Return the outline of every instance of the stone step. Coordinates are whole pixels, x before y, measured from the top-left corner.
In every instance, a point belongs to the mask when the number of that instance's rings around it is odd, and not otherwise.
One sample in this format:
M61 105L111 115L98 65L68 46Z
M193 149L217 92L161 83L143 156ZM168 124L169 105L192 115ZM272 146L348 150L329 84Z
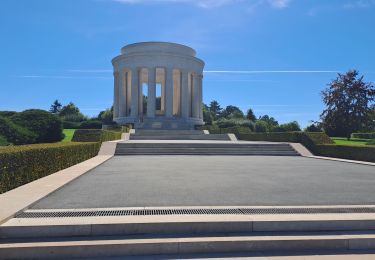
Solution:
M278 215L277 217L265 218L259 217L251 219L249 216L233 215L229 218L224 215L220 215L204 216L200 215L178 216L151 216L134 220L132 216L108 217L97 217L94 219L78 217L54 218L21 218L13 219L6 225L0 226L0 237L2 240L35 238L64 237L124 236L145 235L155 236L162 235L171 235L178 236L182 234L187 235L205 234L234 233L238 235L245 233L257 235L262 235L262 232L272 232L281 234L285 232L318 232L333 231L337 232L346 231L371 231L375 232L375 219L351 218L340 216L336 218L328 217L323 214L314 214L314 216L301 216L292 218L287 216Z
M155 136L164 135L202 135L204 134L203 130L150 130L140 129L136 129L135 133L131 135L157 135Z
M298 156L299 154L288 144L253 144L221 143L129 143L118 143L116 149L115 155L259 155L282 156Z
M50 239L3 241L0 245L0 258L7 259L19 259L32 258L36 259L55 258L60 258L133 256L140 255L146 256L157 255L176 255L210 253L258 252L284 252L285 254L301 251L324 251L347 252L351 250L375 250L375 234L372 232L320 232L315 234L305 233L293 233L289 234L271 233L260 235L251 234L247 235L224 234L215 236L175 236L171 237L161 236L156 237L152 236L139 236L133 237L111 236L69 239L58 238L54 239Z
M130 140L225 140L229 141L230 139L228 135L229 134L200 134L186 135L188 134L180 135L139 135L132 135L134 134L130 135Z

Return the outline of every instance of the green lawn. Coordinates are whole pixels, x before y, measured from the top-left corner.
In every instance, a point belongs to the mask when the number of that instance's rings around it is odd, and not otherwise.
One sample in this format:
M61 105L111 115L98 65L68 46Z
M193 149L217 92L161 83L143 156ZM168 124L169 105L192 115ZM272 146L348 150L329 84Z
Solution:
M76 129L64 129L63 132L65 134L65 138L60 142L70 142Z
M362 146L367 145L365 144L371 140L372 139L364 139L352 138L349 140L346 139L348 138L338 137L332 137L331 139L336 143L334 144L341 145L355 145Z

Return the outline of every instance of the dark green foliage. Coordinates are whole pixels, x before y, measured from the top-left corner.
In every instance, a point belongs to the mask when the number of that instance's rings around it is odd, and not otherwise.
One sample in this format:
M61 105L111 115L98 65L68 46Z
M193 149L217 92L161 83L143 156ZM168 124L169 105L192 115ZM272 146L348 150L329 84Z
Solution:
M72 142L101 142L115 140L121 139L121 132L109 131L105 130L93 129L77 129L74 133L72 140Z
M9 143L17 145L24 144L34 143L37 135L27 129L16 124L8 118L7 118L0 116L0 135Z
M58 114L60 113L62 108L62 104L56 99L51 106L49 112L53 113L54 114Z
M276 129L282 130L280 132L288 132L297 131L301 131L300 127L298 123L299 122L293 121L293 122L282 124L278 126L271 130L274 132L279 132L275 130Z
M374 145L375 147L375 139L374 139L370 140L370 141L365 144L367 145Z
M375 139L375 132L370 132L368 133L353 133L351 134L351 138L367 139Z
M220 117L223 118L239 118L243 119L244 117L244 115L241 109L235 106L229 105L221 112Z
M105 124L109 125L114 123L113 120L113 106L111 109L107 109L103 111L100 112L98 116L98 119L102 121Z
M0 116L8 118L16 114L18 112L12 111L0 111Z
M316 124L314 123L308 126L303 130L306 132L323 132L323 130L319 124Z
M333 141L324 133L319 133L297 132L268 132L266 133L262 133L240 134L238 137L239 139L249 141L259 141L282 142L288 142L301 143L314 153L315 153L315 146L318 144L333 144Z
M259 121L256 121L255 126L255 132L261 133L266 132L269 130L269 124L265 121L261 120L257 120Z
M251 121L255 122L256 121L256 117L252 109L248 109L247 111L246 118Z
M252 121L241 118L234 118L228 119L224 118L220 118L217 122L216 120L216 125L220 128L225 128L239 126L247 127L251 129L252 130L256 129L255 128L254 122Z
M81 122L80 127L80 129L102 129L102 122L97 120L89 120Z
M355 160L373 162L375 162L375 147L373 146L365 146L333 145L316 145L316 150L318 155L329 157L342 158L344 159Z
M370 115L372 107L371 105L375 99L375 87L370 83L365 83L363 80L363 76L359 77L359 73L355 70L351 70L344 74L338 74L338 76L333 82L328 85L328 88L322 91L323 101L326 106L325 110L322 112L321 117L324 129L327 134L331 136L349 137L352 132L366 131L371 124L371 120Z
M63 124L63 128L66 129L79 129L81 125L81 123L79 122L64 121L62 122Z
M222 109L219 104L216 100L213 100L208 107L208 108L211 113L214 120L217 120L220 115L222 111Z
M0 135L0 146L6 146L10 144L5 137Z
M76 164L97 155L100 147L100 143L59 143L55 144L39 144L19 146L12 146L0 149L0 193L2 193L58 171Z
M17 124L23 127L36 134L36 143L45 143L56 142L60 141L64 138L61 119L57 116L53 114L43 110L35 109L30 109L16 114L11 117L12 121Z
M265 122L270 126L267 128L272 129L270 128L275 127L279 125L278 123L279 122L274 119L274 118L267 115L263 115L265 116L260 116L258 120L260 120Z

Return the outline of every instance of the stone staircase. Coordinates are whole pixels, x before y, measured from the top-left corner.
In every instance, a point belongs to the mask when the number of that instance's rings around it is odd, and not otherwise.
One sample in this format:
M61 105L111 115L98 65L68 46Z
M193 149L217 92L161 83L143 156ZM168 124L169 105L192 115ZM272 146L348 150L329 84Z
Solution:
M333 252L337 254L354 253L358 250L375 250L375 220L363 217L356 219L344 218L331 215L327 218L315 214L313 218L305 215L289 217L278 215L274 217L247 216L243 218L233 215L229 218L224 215L217 215L213 217L195 216L169 216L165 219L160 216L134 219L115 217L111 217L111 221L105 217L86 218L84 222L78 218L70 218L18 219L7 225L0 226L0 259L60 259L106 257L144 256L169 255L180 256L196 254L249 253L260 253L271 254L277 252L286 256L301 252L317 254L321 253Z
M201 130L147 130L137 129L134 134L130 134L130 140L216 140L229 141L230 137L226 134L206 134Z
M289 144L265 143L225 142L209 143L205 142L187 143L140 143L125 142L121 143L118 143L116 148L115 155L236 155L279 156L299 156L299 153L292 148Z

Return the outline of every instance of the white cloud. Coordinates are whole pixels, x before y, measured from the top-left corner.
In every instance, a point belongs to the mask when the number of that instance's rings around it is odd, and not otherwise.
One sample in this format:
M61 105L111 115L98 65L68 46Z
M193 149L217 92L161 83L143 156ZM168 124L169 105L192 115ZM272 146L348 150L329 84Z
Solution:
M344 4L344 8L350 9L359 8L369 8L375 6L375 0L356 0L354 1L350 1Z
M288 7L290 3L290 0L268 0L268 1L272 7L276 8L281 9Z

